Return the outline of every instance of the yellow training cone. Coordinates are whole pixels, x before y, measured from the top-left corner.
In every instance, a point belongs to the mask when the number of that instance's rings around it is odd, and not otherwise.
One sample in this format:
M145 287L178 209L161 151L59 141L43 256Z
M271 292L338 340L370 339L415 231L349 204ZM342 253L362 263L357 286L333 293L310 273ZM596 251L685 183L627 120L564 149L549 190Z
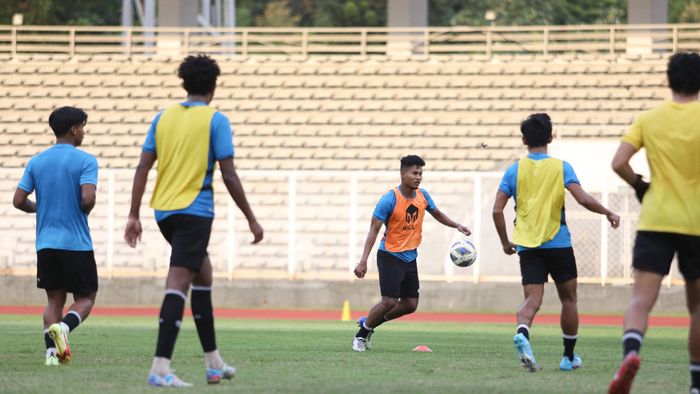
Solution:
M342 312L341 317L341 321L351 321L351 315L349 301L345 300L343 304Z

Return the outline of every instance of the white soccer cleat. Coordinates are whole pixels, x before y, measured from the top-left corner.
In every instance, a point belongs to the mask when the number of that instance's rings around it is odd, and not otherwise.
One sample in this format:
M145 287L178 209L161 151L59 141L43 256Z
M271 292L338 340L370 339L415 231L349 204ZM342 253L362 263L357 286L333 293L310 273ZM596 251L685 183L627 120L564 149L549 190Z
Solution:
M45 365L48 366L55 366L59 365L59 361L56 355L52 353L53 354L47 354L46 357Z
M366 338L365 339L365 346L366 350L371 350L372 346L371 342L371 338L374 332L374 330L370 330ZM363 316L362 318L361 316L357 322L358 327L362 328L367 319L367 317Z
M366 351L366 347L365 338L359 337L354 337L353 340L352 345L352 349L355 351L360 352L364 352Z

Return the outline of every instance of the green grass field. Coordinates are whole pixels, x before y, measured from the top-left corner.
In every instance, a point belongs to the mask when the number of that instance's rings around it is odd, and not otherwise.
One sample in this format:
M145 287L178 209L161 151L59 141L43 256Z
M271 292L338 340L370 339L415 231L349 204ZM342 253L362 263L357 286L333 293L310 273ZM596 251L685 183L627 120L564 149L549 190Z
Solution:
M558 326L534 326L532 334L533 347L542 371L534 374L520 369L512 344L513 326L503 325L393 322L381 327L373 338L373 349L363 354L351 351L351 339L356 329L353 323L297 321L260 321L220 319L216 322L219 348L223 356L238 368L235 380L210 387L205 384L203 358L192 320L188 318L183 325L175 351L173 366L180 377L195 384L194 388L180 391L199 392L203 390L269 393L274 392L391 392L558 393L604 393L621 357L620 327L582 327L576 351L583 357L583 368L567 373L557 370L563 347ZM75 362L69 366L45 367L41 316L0 316L0 392L32 393L127 392L154 392L145 384L156 340L156 318L92 317L70 337ZM687 392L689 382L686 343L686 329L652 328L647 336L642 353L642 367L634 385L635 393ZM417 345L429 345L434 353L417 353L410 350Z

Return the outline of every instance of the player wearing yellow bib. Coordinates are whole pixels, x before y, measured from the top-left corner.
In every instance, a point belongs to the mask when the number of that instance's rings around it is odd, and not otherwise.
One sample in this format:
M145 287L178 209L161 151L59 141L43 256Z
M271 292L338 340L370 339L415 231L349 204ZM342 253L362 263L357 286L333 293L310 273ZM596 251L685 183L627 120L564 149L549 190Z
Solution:
M613 170L635 189L636 194L642 205L637 228L637 235L633 251L634 282L632 298L625 314L623 341L623 361L608 389L610 393L628 393L640 363L639 353L647 326L649 315L656 301L664 275L669 274L673 257L677 252L679 268L686 282L687 305L691 320L688 346L690 355L691 393L700 393L700 104L697 99L700 88L700 56L696 53L677 53L670 58L667 69L668 82L672 92L672 100L639 115L623 138L612 163ZM646 148L647 159L651 173L651 184L646 183L629 165L629 160L642 147Z
M155 355L148 380L149 385L161 387L191 387L172 373L170 363L183 314L187 293L191 285L191 307L201 345L204 351L207 383L216 383L233 377L235 369L223 362L216 345L211 297L212 267L207 251L214 214L212 181L215 162L219 164L223 180L230 194L248 221L255 244L263 238L263 231L250 208L233 163L234 153L230 123L226 116L207 105L212 101L220 69L215 61L205 56L189 56L179 66L178 74L188 95L186 101L169 107L157 115L149 129L134 179L131 207L124 238L134 248L142 233L139 212L148 174L154 163L158 161L156 186L151 200L151 207L155 209L155 217L162 234L172 248L165 294L160 313L158 337Z
M522 140L530 153L508 168L499 187L493 209L493 219L505 253L511 255L518 251L525 300L517 312L517 326L514 344L522 366L533 373L539 369L529 341L530 327L542 302L545 282L552 276L562 305L561 314L561 328L563 332L564 354L559 366L562 371L571 371L581 366L581 358L574 352L579 322L576 298L577 280L577 269L564 209L565 188L569 191L579 204L589 210L606 216L614 229L619 226L619 216L607 209L583 190L572 168L567 162L552 158L547 155L547 146L552 140L552 125L548 114L532 114L521 124ZM516 219L512 243L508 237L503 211L510 197L515 201Z

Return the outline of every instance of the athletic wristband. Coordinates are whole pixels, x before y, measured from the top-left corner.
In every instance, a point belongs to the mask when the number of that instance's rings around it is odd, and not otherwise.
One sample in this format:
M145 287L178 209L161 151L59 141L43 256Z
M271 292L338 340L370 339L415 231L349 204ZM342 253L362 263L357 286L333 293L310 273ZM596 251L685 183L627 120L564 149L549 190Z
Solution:
M636 178L634 184L631 186L634 188L636 197L641 204L642 201L644 196L648 189L650 185L650 183L643 180L642 176L640 174L636 174Z

